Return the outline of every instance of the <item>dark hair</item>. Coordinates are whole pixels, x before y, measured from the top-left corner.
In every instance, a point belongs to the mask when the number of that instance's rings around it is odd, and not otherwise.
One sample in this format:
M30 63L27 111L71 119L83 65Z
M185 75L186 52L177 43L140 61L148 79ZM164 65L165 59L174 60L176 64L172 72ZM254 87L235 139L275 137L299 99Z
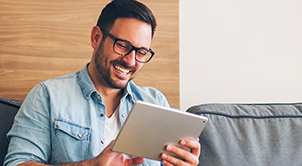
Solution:
M110 31L116 20L116 19L121 18L134 18L144 22L150 24L152 29L152 38L153 36L157 25L156 20L151 10L145 5L135 0L114 0L108 4L107 5L102 11L101 15L99 17L97 24L97 26L101 27L108 31Z

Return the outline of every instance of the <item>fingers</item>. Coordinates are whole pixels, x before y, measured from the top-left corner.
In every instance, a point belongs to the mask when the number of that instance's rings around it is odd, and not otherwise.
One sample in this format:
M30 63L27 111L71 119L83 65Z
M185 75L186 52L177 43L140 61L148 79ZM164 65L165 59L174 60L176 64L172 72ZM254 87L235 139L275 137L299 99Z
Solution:
M184 159L184 160L179 159L169 155L165 153L164 152L161 156L163 160L162 163L167 166L172 165L198 165L199 161L200 149L200 145L197 139L196 141L193 140L183 140L179 143L183 146L185 146L191 148L191 151L188 151L184 149L180 148L176 146L168 145L166 146L166 150L175 154Z
M171 156L165 153L162 153L161 156L162 160L163 158L162 162L165 166L180 165L184 165L184 161L182 161Z
M200 154L200 150L201 146L199 142L199 137L196 141L192 140L181 140L180 143L182 146L190 147L191 149L191 153L196 156L199 156Z

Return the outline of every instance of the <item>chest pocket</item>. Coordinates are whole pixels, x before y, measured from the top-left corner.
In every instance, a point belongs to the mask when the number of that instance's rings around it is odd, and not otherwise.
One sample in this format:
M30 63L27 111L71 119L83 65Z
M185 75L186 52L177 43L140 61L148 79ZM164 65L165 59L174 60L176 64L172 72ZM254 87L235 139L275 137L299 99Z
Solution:
M88 147L90 138L90 128L88 127L84 127L68 121L57 118L54 122L54 131L52 149L51 163L54 164L61 164L65 163L76 162L86 160L88 151Z

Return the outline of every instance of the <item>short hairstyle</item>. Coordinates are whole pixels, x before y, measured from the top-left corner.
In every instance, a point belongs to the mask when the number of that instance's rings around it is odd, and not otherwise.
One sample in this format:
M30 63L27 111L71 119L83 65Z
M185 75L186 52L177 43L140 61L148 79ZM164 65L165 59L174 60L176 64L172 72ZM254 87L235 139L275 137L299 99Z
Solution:
M105 29L105 30L110 31L116 20L116 19L121 18L134 18L151 25L152 33L152 39L157 25L156 20L151 10L145 5L135 0L112 0L102 11L100 15L98 20L97 25L98 26Z

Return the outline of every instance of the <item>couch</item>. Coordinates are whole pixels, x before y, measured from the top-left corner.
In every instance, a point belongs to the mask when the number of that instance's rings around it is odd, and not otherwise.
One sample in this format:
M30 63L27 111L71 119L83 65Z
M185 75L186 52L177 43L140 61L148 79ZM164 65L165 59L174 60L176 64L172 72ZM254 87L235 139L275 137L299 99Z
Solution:
M281 166L288 165L293 166L302 165L302 103L292 103L288 104L203 104L190 107L187 111L195 114L207 116L210 120L199 137L201 145L200 166L250 166ZM6 138L6 134L11 127L15 115L22 102L8 99L0 97L0 165L3 165L3 160L7 150L8 142Z
M22 102L1 97L0 98L0 165L2 166L4 161L4 158L7 152L8 143L9 143L6 137L7 132L10 130L13 123L13 120Z
M289 104L205 104L193 106L186 111L209 117L209 122L199 137L201 145L200 165L207 166L207 165L216 166L243 166L295 166L302 165L302 103Z

